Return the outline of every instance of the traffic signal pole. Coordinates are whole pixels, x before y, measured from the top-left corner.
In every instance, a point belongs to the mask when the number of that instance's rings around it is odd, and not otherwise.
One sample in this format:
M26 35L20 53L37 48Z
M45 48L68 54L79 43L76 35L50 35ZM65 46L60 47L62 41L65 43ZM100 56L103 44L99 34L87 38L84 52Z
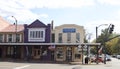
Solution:
M106 64L106 48L105 44L108 40L110 33L111 35L114 29L114 25L112 24L110 24L105 35L105 40L103 44L104 46L104 64Z

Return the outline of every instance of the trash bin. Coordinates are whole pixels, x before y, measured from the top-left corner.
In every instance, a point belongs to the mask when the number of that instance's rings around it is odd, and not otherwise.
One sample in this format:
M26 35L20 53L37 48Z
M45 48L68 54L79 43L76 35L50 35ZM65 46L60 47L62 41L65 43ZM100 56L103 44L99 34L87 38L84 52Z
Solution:
M85 64L88 64L89 58L90 57L85 57Z

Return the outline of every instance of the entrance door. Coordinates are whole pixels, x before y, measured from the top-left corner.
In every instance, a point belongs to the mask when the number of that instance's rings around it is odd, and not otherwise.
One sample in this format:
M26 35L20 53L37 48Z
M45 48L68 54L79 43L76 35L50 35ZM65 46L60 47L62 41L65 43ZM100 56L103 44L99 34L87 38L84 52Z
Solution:
M36 59L40 59L41 53L40 49L34 49L34 58Z
M66 60L68 61L72 61L72 47L67 47L66 56Z

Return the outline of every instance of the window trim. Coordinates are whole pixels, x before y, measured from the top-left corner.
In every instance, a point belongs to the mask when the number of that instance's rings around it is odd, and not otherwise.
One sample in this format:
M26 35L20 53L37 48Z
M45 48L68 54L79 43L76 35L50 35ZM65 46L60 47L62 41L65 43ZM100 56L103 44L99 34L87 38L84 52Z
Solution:
M80 33L76 33L76 43L80 43Z
M71 37L72 33L67 33L67 43L71 43Z
M1 34L0 35L2 35L1 38L2 36L1 42L4 42L4 34Z
M38 42L44 42L45 41L45 28L28 28L28 41L33 41L34 42L38 41ZM41 39L41 35L40 35L40 38L36 38L39 37L39 35L36 35L41 33L37 33L38 32L42 31L43 32L43 35ZM32 33L32 36L30 34L31 34L31 32L34 32L35 34ZM36 31L38 31L36 32ZM36 33L37 33L37 34Z
M7 34L7 38L7 42L10 42L8 39L9 39L9 35L12 35L12 38L11 36L12 40L11 42L12 42L14 41L14 35L12 34Z
M63 37L63 34L61 33L59 33L58 36L58 42L61 43L63 42L63 38L62 40Z
M22 42L22 35L20 34L15 34L18 35L19 35L19 41L16 42ZM17 40L17 36L16 37ZM15 39L15 41L16 41L16 40Z
M56 56L57 59L64 59L64 48L62 47L57 47Z

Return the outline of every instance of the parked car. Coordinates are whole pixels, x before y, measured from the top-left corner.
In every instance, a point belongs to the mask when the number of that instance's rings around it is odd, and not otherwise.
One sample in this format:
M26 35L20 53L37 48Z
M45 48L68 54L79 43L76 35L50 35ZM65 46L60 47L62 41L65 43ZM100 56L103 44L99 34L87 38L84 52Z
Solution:
M107 55L106 56L106 61L111 61L111 56Z
M120 59L120 55L117 55L117 58Z
M118 56L115 54L113 54L112 57L115 58Z

